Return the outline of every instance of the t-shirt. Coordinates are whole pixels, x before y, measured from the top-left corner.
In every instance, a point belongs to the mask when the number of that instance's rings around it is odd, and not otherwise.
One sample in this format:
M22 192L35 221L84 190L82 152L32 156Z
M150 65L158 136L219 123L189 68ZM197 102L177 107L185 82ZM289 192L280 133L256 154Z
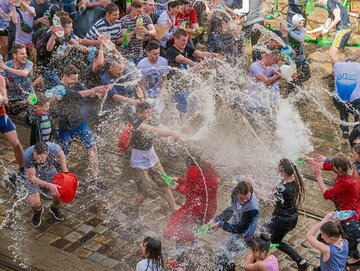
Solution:
M18 23L16 24L16 28L15 43L17 44L21 43L26 44L30 44L32 43L33 26L34 20L34 16L31 15L27 10L24 12L20 10L20 8L17 9L17 13ZM23 21L29 28L29 30L32 30L30 33L23 31L21 24L20 14L21 14ZM34 10L35 13L35 11L33 7L30 8Z
M192 25L198 23L196 12L195 8L192 8L189 14L184 14L180 12L176 15L176 26L181 27L185 26L185 28L192 28ZM189 35L189 39L191 39L191 35Z
M92 27L86 35L86 38L90 40L97 40L98 36L104 34L108 35L111 37L111 41L115 43L121 36L121 31L122 25L120 21L118 20L112 25L111 26L105 18L98 20Z
M182 55L186 58L188 58L193 55L193 54L196 50L194 47L188 44L187 44L183 52L182 52L175 47L174 45L169 48L166 52L166 59L168 60L169 66L174 67L181 69L188 69L188 65L186 64L178 63L176 62L176 58L178 55Z
M8 0L3 0L1 1L0 2L0 11L4 12L4 13L8 14L10 13L12 9L12 5L10 4ZM0 18L0 31L2 31L8 28L9 26L9 22L4 20L4 19L1 15Z
M94 24L103 17L103 15L105 12L105 8L104 8L100 6L98 6L91 8L87 7L85 10L76 22L77 23L73 25L74 29L74 33L80 38L84 38ZM92 0L91 3L100 1L98 0Z
M24 153L24 159L26 169L35 168L36 172L36 177L44 181L52 181L57 172L56 167L58 164L58 158L60 154L61 150L61 148L58 144L52 143L47 142L48 148L49 153L44 164L38 164L34 158L34 146L29 147Z
M136 37L131 37L131 39L128 45L126 46L121 45L120 49L123 56L129 58L139 58L143 57L144 53L143 48L144 42L145 41L141 39L137 39ZM120 19L121 24L123 29L127 29L130 25L130 31L134 30L136 26L136 19L138 18L133 17L129 14ZM144 14L143 16L142 14L143 24L145 28L149 27L147 26L153 23L149 15Z
M162 39L160 43L162 47L166 47L166 43L169 41L171 43L173 43L173 34L176 30L177 29L176 24L176 16L169 16L168 11L165 11L161 13L157 21L157 24L165 24L171 21L172 25L168 32Z
M274 215L278 216L281 215L292 215L296 213L297 213L297 208L296 210L293 194L294 196L295 190L295 185L296 185L295 181L291 182L281 182L281 183L277 185L275 193L275 199L276 205L274 211Z
M37 0L31 0L30 5L31 6L35 9L36 14L34 18L34 20L36 20L44 16L45 11L48 10L49 6L49 1L47 0L45 0L45 2L41 4L39 4L35 1Z
M9 90L8 95L10 99L16 99L21 96L22 92L21 93L21 89L26 92L33 92L32 82L33 78L33 64L30 60L26 60L26 62L18 69L22 70L27 69L31 70L27 77L21 77L10 72L4 71L3 70L3 75L8 79L9 83ZM5 63L8 67L14 68L14 60L10 60Z
M145 86L148 97L152 98L156 98L158 96L163 79L163 76L167 75L169 71L168 66L168 62L165 58L161 57L160 56L156 64L153 64L149 62L148 58L144 58L138 63L137 68L141 70L142 74L142 80L145 80Z
M162 271L161 265L159 268L155 266L153 260L146 259L142 259L136 266L136 271Z
M337 0L328 0L328 4L327 2L329 17L331 20L335 20L334 19L333 11L338 8L340 12L340 16L341 18L340 22L336 25L336 30L340 30L344 28L349 28L349 15L342 4Z
M335 98L344 102L352 102L355 100L360 98L360 63L354 62L338 62L334 65L333 69L335 80L335 91L334 96Z

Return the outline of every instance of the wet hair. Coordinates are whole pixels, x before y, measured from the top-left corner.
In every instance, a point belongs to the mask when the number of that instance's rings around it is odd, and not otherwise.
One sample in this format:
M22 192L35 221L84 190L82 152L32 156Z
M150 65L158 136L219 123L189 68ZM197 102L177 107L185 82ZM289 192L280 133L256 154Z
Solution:
M174 33L173 36L176 38L180 38L182 36L186 37L188 36L187 32L183 29L182 28L178 28Z
M143 112L143 111L151 109L151 105L147 102L143 102L139 103L136 107L136 112L139 113Z
M341 173L346 176L352 176L353 172L353 167L350 161L346 156L342 154L339 154L335 156L331 161L332 166Z
M134 8L142 8L143 4L141 1L135 0L131 2L131 7Z
M61 26L64 27L62 28L66 27L66 25L74 23L73 22L71 18L66 16L64 16L60 17Z
M253 252L265 253L266 254L269 252L270 248L270 244L271 244L269 236L263 233L258 236L253 239L251 246Z
M64 71L64 75L68 77L72 75L76 75L79 74L79 70L74 66L75 65L69 64Z
M192 5L192 2L189 0L180 0L180 4L183 5Z
M43 106L47 103L51 101L42 93L38 93L37 96L37 104L36 102L35 107L39 107Z
M149 41L149 42L146 48L146 51L149 52L153 50L161 48L160 47L160 45L154 41Z
M111 3L107 5L105 9L106 13L107 14L111 14L115 12L119 11L119 7L115 4L113 3Z
M18 50L26 48L24 44L20 43L16 44L15 43L12 47L12 54L16 54Z
M288 176L293 176L294 174L294 178L296 185L294 186L293 199L293 207L297 208L296 207L303 202L305 194L304 183L302 178L296 166L288 159L285 158L280 160L279 165L279 170L283 172Z
M357 144L353 146L352 150L359 155L360 155L360 144Z
M164 267L164 262L162 257L162 253L161 242L151 237L146 237L143 241L143 243L145 247L145 255L148 260L148 264L145 270L145 271L148 270L150 262L149 260L153 260L153 268L157 270L163 269Z
M40 154L47 153L48 151L48 146L45 142L39 141L41 142L37 142L34 147L34 151L38 154Z
M235 188L235 190L237 194L246 195L250 192L251 193L253 193L253 187L251 183L247 180L241 180L237 185Z
M176 1L172 1L168 2L168 10L172 9L173 8L177 7L181 5L180 2L181 1L174 0Z
M332 221L327 221L329 222L324 223L320 228L321 233L323 233L327 235L328 237L332 237L337 238L341 237L342 233L340 228L336 223Z

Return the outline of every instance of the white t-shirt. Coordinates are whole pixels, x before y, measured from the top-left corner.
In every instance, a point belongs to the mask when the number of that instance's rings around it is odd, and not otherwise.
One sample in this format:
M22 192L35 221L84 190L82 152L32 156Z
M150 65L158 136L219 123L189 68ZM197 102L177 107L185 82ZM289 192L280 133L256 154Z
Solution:
M162 270L161 266L160 268L153 267L153 262L152 260L144 259L138 263L136 267L136 271L162 271Z
M163 38L160 43L162 45L160 46L166 47L166 42L169 40L173 39L173 34L177 28L175 25L176 23L176 16L169 17L168 11L164 11L159 17L157 21L157 24L165 24L171 21L172 25L172 26L169 30L169 31Z
M360 98L360 63L354 62L338 62L334 65L333 69L335 80L335 90L334 97L338 100L345 102L352 102L355 100Z

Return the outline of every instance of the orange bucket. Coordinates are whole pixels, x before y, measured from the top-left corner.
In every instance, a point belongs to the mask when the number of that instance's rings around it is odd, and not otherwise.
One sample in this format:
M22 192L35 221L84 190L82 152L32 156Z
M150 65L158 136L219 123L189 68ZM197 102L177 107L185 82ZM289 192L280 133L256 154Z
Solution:
M78 182L77 177L74 173L70 172L63 172L61 173L57 173L54 178L53 180L53 184L55 184L59 186L58 191L60 195L60 200L65 203L69 203L74 200L76 193L78 185Z

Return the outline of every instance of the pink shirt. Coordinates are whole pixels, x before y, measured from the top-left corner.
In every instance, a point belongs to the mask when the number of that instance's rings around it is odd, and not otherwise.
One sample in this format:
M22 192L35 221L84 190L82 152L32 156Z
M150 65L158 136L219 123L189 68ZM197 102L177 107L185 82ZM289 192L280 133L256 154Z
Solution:
M266 270L269 271L279 271L279 265L277 259L274 255L270 255L270 256L263 260L263 261L266 266Z

